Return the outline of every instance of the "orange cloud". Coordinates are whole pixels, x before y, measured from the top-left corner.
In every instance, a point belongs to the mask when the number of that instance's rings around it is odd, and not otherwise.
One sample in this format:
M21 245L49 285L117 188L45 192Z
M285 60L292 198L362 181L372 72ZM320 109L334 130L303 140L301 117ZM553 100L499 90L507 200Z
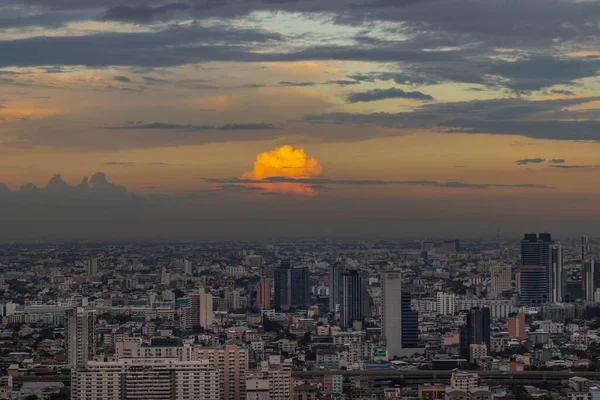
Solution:
M242 179L257 180L262 180L267 178L276 177L297 178L295 179L315 177L322 175L323 169L317 159L308 157L303 148L295 149L287 144L272 151L260 153L256 158L253 170L242 175ZM257 186L274 192L285 193L292 193L310 195L316 195L316 191L307 185L292 183L278 183L276 184L257 184Z
M0 109L0 115L4 120L9 122L21 120L26 119L38 119L50 117L55 115L59 113L59 109L49 108L40 108L30 105L17 105L15 106L11 106L6 108Z

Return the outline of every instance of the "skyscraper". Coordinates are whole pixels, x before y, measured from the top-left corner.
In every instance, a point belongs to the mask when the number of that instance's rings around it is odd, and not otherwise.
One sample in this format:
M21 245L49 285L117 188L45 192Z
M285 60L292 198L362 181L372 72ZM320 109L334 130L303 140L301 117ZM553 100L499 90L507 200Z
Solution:
M600 266L593 260L588 260L584 262L583 275L583 294L586 301L590 302L594 302L594 294L596 289L600 288Z
M293 307L298 308L305 308L310 305L309 276L309 271L308 267L296 267L291 270L291 279L290 283L291 287L291 303Z
M75 370L86 367L89 360L92 360L95 354L95 334L96 314L96 310L89 310L82 307L76 307L66 311L66 351L70 367Z
M508 291L512 289L512 269L510 265L496 265L491 267L491 291L494 292L497 296L501 296L504 291Z
M293 307L295 308L306 307L309 305L309 271L307 267L292 268L290 261L282 261L279 268L274 271L275 294L274 299L276 308L282 310L288 310Z
M345 272L342 278L342 296L340 325L343 327L351 327L354 321L362 321L365 317L365 303L367 295L362 277L357 270L350 270Z
M470 344L486 344L488 349L490 349L491 340L490 317L490 312L489 308L472 308L466 316L466 325L461 328L460 333L460 347L461 357L468 359L470 355Z
M270 309L271 305L271 285L270 280L268 276L262 276L260 279L257 290L257 302L258 306L261 310Z
M342 263L335 263L329 266L329 309L331 312L335 312L337 306L341 304L342 288L342 281L345 268Z
M589 252L589 241L588 236L582 236L581 239L581 257L582 263L586 261L588 252Z
M382 286L381 290L382 302L382 319L384 340L389 358L402 355L402 307L400 307L402 300L402 285L401 274L396 272L388 272L383 274L382 279Z
M549 278L550 276L549 289L550 291L549 296L549 302L563 302L563 288L564 284L563 273L563 250L561 245L552 245L550 248L550 261L549 265L550 269Z
M542 304L548 302L551 289L550 284L551 271L550 264L551 253L550 248L554 243L549 233L540 233L539 235L534 233L525 234L521 244L520 293L521 302L525 305L533 306Z
M412 297L410 292L403 291L401 295L401 319L402 323L401 336L401 342L402 348L416 348L418 345L419 336L418 317L418 312L413 310L411 302Z
M87 271L88 275L93 275L97 274L98 270L98 259L96 258L91 258L93 259L89 259L87 263Z

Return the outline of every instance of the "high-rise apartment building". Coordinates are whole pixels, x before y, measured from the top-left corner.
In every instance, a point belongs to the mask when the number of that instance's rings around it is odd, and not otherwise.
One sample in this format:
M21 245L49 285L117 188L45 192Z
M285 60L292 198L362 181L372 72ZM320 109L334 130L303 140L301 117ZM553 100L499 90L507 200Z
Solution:
M508 291L512 289L512 269L510 265L495 265L490 268L491 276L491 291L499 297L504 291Z
M198 360L207 360L216 367L220 375L220 385L221 399L226 400L244 400L246 397L246 376L249 364L249 358L248 349L240 347L236 345L227 345L221 348L193 348L193 359Z
M490 312L489 308L472 308L466 316L466 325L461 328L460 333L460 351L463 358L468 359L470 355L470 344L486 344L488 349L490 348L491 342Z
M342 297L343 277L345 270L345 266L341 263L337 262L329 266L329 310L332 312L336 312L338 307L342 304Z
M509 318L509 337L512 338L525 339L526 335L526 326L525 313L519 313L514 316Z
M262 310L271 309L271 282L269 276L261 276L257 289L257 303L258 307Z
M453 293L437 292L437 310L438 314L447 315L451 315L455 314L456 310L456 295Z
M183 327L186 329L192 329L197 327L204 328L210 327L213 322L213 299L212 294L206 293L204 288L202 288L197 292L189 294L189 300L188 304L184 310L183 317Z
M307 267L292 268L290 261L282 261L279 268L274 271L275 295L275 308L282 310L288 310L291 308L303 308L309 306L309 271Z
M72 400L104 400L108 399L133 400L213 400L221 398L219 373L216 367L208 361L181 361L174 359L163 358L159 359L126 359L109 362L102 362L90 361L85 368L72 372Z
M199 289L200 301L200 327L205 328L210 327L213 323L213 297L211 293L206 293L204 288Z
M550 233L539 233L541 234L527 233L521 243L520 292L520 297L522 304L530 306L536 306L548 302L550 298L550 292L551 266L550 262L551 256L551 248L554 244Z
M66 311L66 349L67 357L70 367L74 370L86 367L88 361L94 358L96 346L95 334L96 316L96 311L86 309L82 307L76 307Z
M342 297L340 323L341 327L352 327L354 321L363 321L366 315L368 298L368 294L366 288L366 283L358 271L354 270L350 270L345 272L342 278Z
M294 390L293 379L291 375L292 367L291 359L283 361L279 355L273 355L267 360L261 362L258 370L254 371L248 372L246 379L246 400L288 400L293 398L294 394Z

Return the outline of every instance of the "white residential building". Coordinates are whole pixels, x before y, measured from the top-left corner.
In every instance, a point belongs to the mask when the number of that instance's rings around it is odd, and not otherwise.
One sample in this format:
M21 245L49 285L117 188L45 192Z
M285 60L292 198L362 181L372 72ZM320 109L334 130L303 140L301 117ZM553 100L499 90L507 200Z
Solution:
M164 359L127 359L110 362L88 362L86 367L73 372L71 384L73 400L101 400L110 399L133 400L161 400L165 399L178 400L212 400L220 398L219 375L218 369L208 361L181 361L163 358Z
M456 311L456 295L452 293L437 292L437 310L438 314L447 315L453 315Z

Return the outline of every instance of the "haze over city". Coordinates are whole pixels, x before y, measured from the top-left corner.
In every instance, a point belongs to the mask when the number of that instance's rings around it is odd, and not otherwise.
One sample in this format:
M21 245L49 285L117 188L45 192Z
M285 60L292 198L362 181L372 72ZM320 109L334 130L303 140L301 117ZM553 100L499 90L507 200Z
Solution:
M408 236L415 235L520 236L523 231L551 231L560 234L599 234L600 157L599 32L600 1L555 0L391 0L202 0L176 1L0 0L0 240L110 239L176 240L327 236Z

